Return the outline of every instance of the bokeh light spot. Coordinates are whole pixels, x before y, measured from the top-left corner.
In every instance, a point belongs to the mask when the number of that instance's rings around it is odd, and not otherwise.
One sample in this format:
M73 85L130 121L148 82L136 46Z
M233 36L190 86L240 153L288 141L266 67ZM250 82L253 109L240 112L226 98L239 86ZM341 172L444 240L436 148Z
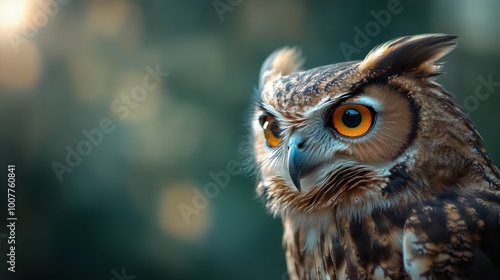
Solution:
M159 224L164 231L180 239L188 241L194 241L201 238L207 230L210 224L212 213L209 200L205 208L200 209L193 205L193 199L195 196L194 189L199 189L194 183L180 183L166 188L160 196L158 210ZM180 207L192 207L191 210L195 210L197 214L193 214L186 216L181 213Z
M28 42L21 47L18 54L14 54L12 50L0 49L0 86L4 86L8 88L17 89L26 89L31 88L37 84L41 76L42 60L39 48L35 44Z
M0 0L0 27L3 29L11 29L16 27L22 23L25 19L27 11L27 6L28 0Z

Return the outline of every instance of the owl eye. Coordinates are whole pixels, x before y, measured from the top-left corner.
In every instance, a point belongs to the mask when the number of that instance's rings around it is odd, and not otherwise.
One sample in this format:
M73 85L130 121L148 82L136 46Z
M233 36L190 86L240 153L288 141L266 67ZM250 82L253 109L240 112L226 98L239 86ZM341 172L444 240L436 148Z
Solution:
M260 118L260 122L263 129L267 144L269 147L273 148L280 144L282 141L281 134L281 130L277 121L272 116L268 115L265 115Z
M336 108L332 116L332 123L335 130L340 134L347 137L358 137L363 135L370 130L372 126L374 118L374 114L372 110L364 105L356 104L345 104L347 105L342 105Z

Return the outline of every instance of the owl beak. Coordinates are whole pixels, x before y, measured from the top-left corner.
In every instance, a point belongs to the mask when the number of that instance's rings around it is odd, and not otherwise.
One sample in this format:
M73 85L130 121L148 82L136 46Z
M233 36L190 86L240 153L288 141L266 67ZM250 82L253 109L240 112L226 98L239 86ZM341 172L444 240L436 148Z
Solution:
M301 136L296 133L291 136L290 141L288 147L288 164L289 172L291 179L298 191L301 191L301 179L305 177L311 173L315 169L309 158L306 150L307 146L305 142Z

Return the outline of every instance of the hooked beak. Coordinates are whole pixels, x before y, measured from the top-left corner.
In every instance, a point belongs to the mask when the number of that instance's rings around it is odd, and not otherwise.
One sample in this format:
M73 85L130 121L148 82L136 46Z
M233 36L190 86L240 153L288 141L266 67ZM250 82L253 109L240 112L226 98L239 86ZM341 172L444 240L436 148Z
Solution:
M291 136L288 147L288 167L290 176L294 184L298 191L301 191L301 179L307 176L313 171L315 166L312 162L310 155L307 151L308 146L306 142L300 134L296 132L296 133Z

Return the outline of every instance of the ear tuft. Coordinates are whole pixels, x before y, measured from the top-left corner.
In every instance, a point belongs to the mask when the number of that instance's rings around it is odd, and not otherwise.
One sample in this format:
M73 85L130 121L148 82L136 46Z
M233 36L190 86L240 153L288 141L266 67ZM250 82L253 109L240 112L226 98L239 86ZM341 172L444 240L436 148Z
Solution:
M360 64L358 68L362 71L367 70L387 70L386 74L405 73L411 73L427 77L436 76L439 72L441 65L434 63L439 59L455 48L456 44L454 40L458 37L454 35L438 34L424 34L426 35L410 36L400 38L382 45L372 50Z
M290 47L284 47L286 48L279 49L273 52L264 62L261 68L259 82L259 88L262 89L265 83L269 80L275 77L280 76L285 76L300 70L304 63L304 60L301 55L301 51L299 49Z

